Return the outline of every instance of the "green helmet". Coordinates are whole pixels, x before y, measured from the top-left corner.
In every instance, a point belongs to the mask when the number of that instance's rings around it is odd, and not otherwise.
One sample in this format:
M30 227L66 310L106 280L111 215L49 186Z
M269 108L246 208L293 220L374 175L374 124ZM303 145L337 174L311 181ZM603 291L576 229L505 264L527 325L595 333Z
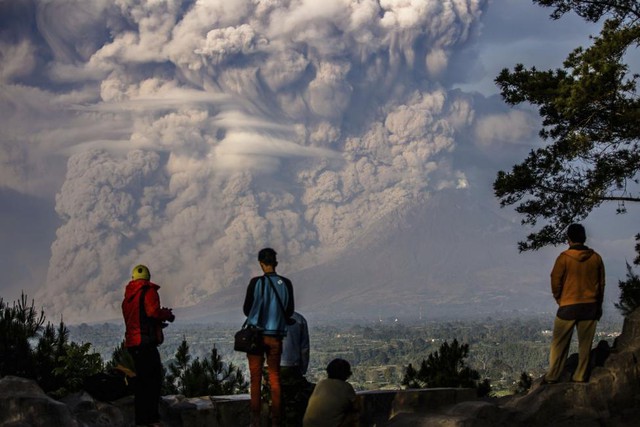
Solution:
M132 275L132 280L144 279L145 280L150 280L150 272L148 268L144 265L140 264L133 268Z

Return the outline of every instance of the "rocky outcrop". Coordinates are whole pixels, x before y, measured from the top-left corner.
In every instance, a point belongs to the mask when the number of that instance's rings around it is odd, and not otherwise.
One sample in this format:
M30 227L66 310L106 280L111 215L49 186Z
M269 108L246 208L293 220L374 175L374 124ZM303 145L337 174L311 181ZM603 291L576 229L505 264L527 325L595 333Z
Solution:
M400 427L433 426L460 427L517 426L553 426L566 427L573 426L588 427L592 426L627 427L639 425L640 415L640 309L626 317L621 335L617 338L612 348L601 344L592 353L592 369L589 383L570 383L571 372L574 367L570 359L560 382L556 384L543 384L539 378L527 394L488 401L465 402L454 405L436 413L426 415L412 414L400 414L389 421L386 426Z

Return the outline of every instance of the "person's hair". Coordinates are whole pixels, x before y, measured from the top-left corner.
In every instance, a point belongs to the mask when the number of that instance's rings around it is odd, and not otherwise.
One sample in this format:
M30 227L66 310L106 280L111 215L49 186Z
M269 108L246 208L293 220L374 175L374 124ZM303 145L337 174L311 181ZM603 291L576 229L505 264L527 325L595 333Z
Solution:
M337 379L345 381L352 375L351 368L349 362L343 359L337 358L329 363L326 369L329 379Z
M276 258L277 254L275 250L271 248L264 248L259 251L258 256L258 261L266 265L276 267L278 263Z
M586 235L585 228L580 224L574 223L569 226L567 230L567 236L572 242L581 244L585 243L586 239Z

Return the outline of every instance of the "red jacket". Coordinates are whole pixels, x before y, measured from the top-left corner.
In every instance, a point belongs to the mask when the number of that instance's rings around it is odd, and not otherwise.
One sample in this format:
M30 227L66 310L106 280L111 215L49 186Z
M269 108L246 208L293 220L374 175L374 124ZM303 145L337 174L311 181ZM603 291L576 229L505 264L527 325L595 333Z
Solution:
M169 309L161 307L158 292L159 286L145 279L131 280L126 287L124 299L122 303L122 310L126 328L125 337L125 347L137 346L143 344L153 344L157 345L162 343L164 339L162 328L162 322L170 319L172 315ZM140 299L144 291L144 301L142 305Z

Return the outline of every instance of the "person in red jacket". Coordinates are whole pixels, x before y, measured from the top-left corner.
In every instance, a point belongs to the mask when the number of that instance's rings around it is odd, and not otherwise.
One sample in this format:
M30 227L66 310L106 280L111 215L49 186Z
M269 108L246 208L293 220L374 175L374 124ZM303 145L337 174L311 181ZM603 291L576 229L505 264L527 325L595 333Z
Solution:
M143 265L137 265L132 272L132 279L126 287L124 299L122 303L122 310L126 328L125 337L125 346L133 358L136 372L136 379L134 396L136 400L134 404L136 425L160 426L159 404L162 381L162 365L157 346L163 342L164 338L162 329L175 319L171 309L161 307L158 292L160 286L151 282L149 269Z
M558 382L562 373L569 350L573 329L577 329L579 353L578 366L572 377L573 382L587 382L590 352L598 321L601 317L605 286L605 269L601 256L591 248L585 246L586 234L584 227L580 224L572 224L568 227L567 234L569 248L561 253L556 260L550 276L552 294L558 305L554 326L549 359L549 369L544 378L543 383L550 384Z

